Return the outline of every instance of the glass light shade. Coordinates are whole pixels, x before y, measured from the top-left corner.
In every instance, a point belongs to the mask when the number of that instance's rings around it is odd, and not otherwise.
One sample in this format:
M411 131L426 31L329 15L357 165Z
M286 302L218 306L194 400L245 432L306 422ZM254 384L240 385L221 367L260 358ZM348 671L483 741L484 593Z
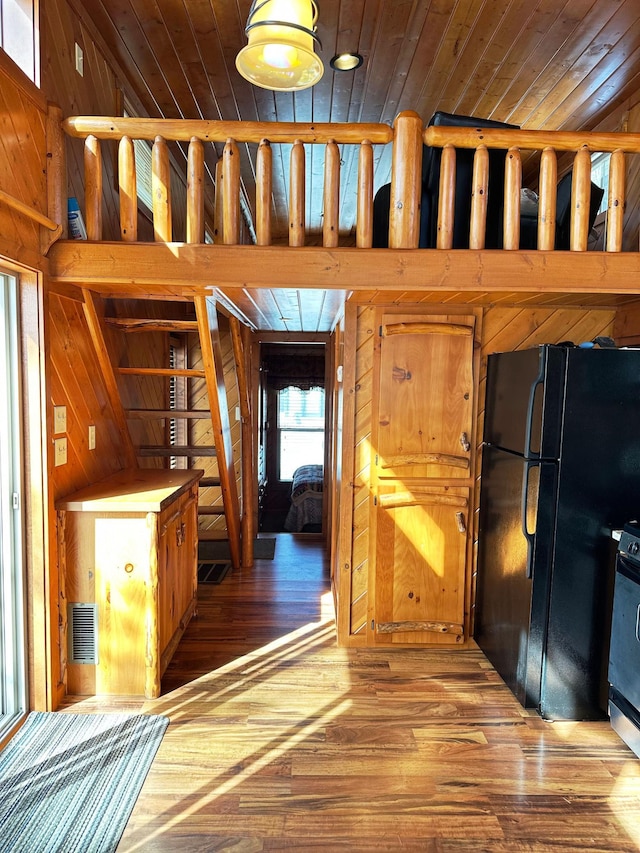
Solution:
M277 91L293 91L307 88L315 84L324 74L324 66L314 50L315 37L313 33L315 4L309 0L269 0L250 13L247 25L248 44L241 50L236 58L236 66L240 74L256 86Z

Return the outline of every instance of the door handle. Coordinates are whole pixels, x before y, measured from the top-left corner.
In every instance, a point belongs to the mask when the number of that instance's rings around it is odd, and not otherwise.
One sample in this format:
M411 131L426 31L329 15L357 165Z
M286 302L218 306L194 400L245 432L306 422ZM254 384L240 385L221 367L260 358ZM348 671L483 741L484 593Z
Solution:
M467 433L463 432L460 437L460 443L465 452L470 452L470 444Z
M635 633L637 642L640 642L640 603L637 607L636 622Z
M465 517L463 512L456 512L455 516L459 532L464 534L466 531L466 526ZM640 605L639 608L640 611Z

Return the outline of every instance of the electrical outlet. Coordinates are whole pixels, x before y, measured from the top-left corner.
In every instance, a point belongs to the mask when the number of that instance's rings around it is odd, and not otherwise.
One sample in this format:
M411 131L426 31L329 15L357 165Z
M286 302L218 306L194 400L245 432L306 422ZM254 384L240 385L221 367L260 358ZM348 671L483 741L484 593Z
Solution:
M59 438L54 440L54 465L57 467L66 464L67 460L67 438Z
M75 42L75 67L77 72L81 77L84 73L83 56L83 51L79 44Z
M88 450L94 450L96 446L96 430L95 425L89 425L88 430Z
M67 425L66 414L66 406L54 406L53 414L54 416L54 433L55 435L66 432Z

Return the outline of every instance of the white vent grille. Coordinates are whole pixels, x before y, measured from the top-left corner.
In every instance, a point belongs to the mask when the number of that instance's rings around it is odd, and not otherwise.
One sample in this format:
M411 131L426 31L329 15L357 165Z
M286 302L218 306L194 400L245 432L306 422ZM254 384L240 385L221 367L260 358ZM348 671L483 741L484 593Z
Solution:
M68 654L70 663L89 664L98 664L97 633L97 605L93 603L68 603L68 622L69 630L68 634L69 646Z

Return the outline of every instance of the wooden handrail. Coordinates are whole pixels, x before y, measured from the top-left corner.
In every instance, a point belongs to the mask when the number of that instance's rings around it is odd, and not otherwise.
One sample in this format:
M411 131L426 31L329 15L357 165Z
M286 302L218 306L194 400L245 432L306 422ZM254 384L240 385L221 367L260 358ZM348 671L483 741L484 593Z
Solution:
M189 142L194 137L202 141L224 143L231 138L240 143L259 143L266 138L272 143L290 143L298 139L303 143L316 144L333 140L339 144L360 144L365 138L373 144L388 144L393 140L394 132L390 125L374 123L351 124L345 123L243 122L235 122L196 120L147 119L141 118L74 116L63 121L63 129L70 137L83 138L92 135L99 139L118 140L124 136L152 141L159 135L169 140Z
M423 136L426 145L441 147L450 144L457 148L477 148L482 145L492 149L519 148L523 150L540 150L549 146L557 151L569 151L576 152L584 148L592 152L611 153L618 150L628 153L640 153L640 133L618 133L518 130L430 126L425 129Z
M23 215L27 217L51 231L62 230L62 226L52 220L43 214L26 204L20 201L9 194L0 190L0 201Z

